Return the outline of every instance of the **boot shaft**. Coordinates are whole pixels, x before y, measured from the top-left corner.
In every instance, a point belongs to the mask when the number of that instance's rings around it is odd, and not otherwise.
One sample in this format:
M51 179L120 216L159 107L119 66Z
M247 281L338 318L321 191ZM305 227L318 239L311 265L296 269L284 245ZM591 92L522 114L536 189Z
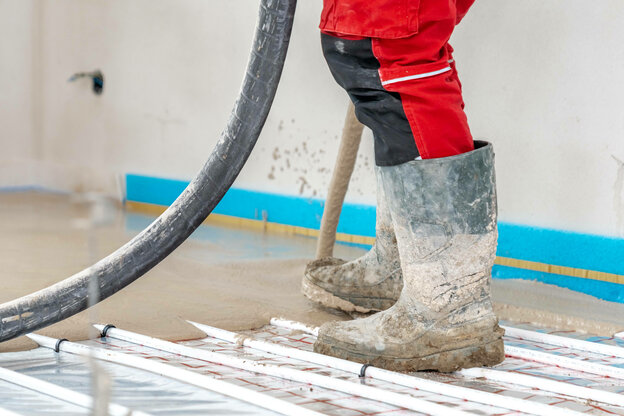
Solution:
M454 310L470 303L489 302L489 283L495 255L497 235L496 227L497 213L493 150L490 144L476 141L474 151L452 157L413 161L397 166L380 168L383 185L397 240L404 281L402 297L426 306L433 311Z
M396 263L396 267L400 267L399 264L397 247L395 234L391 216L387 205L387 201L381 177L381 167L375 166L376 184L376 197L377 201L376 214L376 237L375 244L370 253L376 255L378 264L389 262Z

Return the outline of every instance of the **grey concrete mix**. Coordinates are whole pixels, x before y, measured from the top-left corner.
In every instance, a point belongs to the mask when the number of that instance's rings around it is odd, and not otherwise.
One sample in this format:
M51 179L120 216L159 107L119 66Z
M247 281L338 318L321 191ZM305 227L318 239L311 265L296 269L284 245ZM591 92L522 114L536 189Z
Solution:
M202 227L174 253L144 277L94 308L41 331L45 335L80 340L94 335L90 330L90 322L112 323L129 330L172 340L200 338L202 334L183 320L189 319L232 330L256 328L266 324L271 316L282 316L316 325L328 320L349 319L347 315L317 306L300 294L300 283L306 263L315 256L316 242L313 238L259 232L208 225ZM148 216L125 212L120 206L110 203L94 204L75 196L29 192L0 194L0 302L4 302L40 289L68 277L113 251L132 237L153 219ZM624 305L602 301L587 295L540 283L517 280L495 280L492 285L496 313L503 319L566 329L574 329L598 335L610 335L624 329L620 317L624 315ZM339 244L334 252L337 257L352 259L366 252L361 248ZM36 347L30 340L22 338L0 344L0 352Z

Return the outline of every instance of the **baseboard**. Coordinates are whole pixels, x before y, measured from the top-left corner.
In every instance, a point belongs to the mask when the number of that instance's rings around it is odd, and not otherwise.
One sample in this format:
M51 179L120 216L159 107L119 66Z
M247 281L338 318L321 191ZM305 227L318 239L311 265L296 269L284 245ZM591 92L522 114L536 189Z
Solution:
M493 277L503 279L511 278L533 280L556 285L591 295L606 300L624 303L624 239L540 228L523 225L500 222L496 264L493 270ZM215 209L210 221L237 225L245 227L312 236L318 235L324 204L321 200L231 188ZM186 181L131 174L126 174L126 199L131 209L160 213L175 200L187 185ZM338 228L337 240L350 243L373 245L375 232L375 206L345 203Z

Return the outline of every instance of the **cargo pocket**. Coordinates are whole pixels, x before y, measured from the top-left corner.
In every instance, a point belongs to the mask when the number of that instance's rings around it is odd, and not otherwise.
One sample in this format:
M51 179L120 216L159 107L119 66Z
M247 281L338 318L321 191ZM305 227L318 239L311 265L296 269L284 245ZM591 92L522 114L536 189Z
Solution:
M322 15L320 28L325 32L338 35L342 34L348 35L392 39L408 37L418 32L420 0L324 0L324 7Z

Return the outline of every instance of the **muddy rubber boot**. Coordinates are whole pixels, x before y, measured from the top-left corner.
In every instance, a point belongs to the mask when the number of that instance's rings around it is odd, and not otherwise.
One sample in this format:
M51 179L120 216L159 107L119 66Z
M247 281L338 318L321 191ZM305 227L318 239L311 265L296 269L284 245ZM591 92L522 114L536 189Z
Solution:
M381 180L379 168L376 167L377 187L376 239L372 249L363 256L350 262L331 257L323 258L312 262L307 265L302 284L302 291L305 296L314 301L328 307L340 309L347 312L357 312L364 313L383 310L389 308L398 300L403 284L398 249L390 215L387 208Z
M451 157L414 161L391 167L382 167L382 180L397 239L404 279L404 287L396 304L389 309L366 318L343 322L330 322L321 326L314 350L321 353L397 371L437 370L445 373L459 369L500 363L504 359L503 332L493 311L490 296L490 282L497 241L494 160L492 146L485 142L475 142L475 151Z

